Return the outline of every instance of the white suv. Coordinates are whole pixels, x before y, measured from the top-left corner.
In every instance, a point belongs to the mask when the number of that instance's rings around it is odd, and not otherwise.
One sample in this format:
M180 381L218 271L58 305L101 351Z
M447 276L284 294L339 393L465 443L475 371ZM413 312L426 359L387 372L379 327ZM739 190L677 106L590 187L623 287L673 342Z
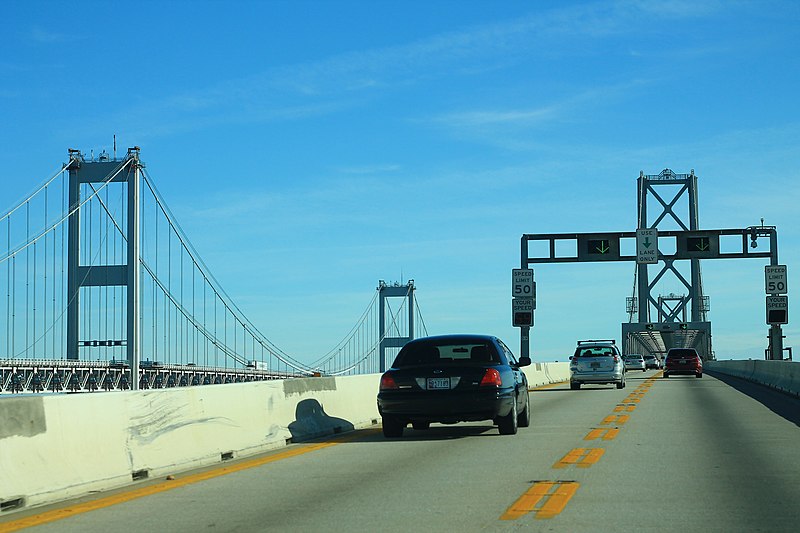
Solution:
M614 340L586 340L579 341L575 353L570 359L570 388L577 391L583 383L602 384L615 383L618 389L625 388L625 366L619 350Z

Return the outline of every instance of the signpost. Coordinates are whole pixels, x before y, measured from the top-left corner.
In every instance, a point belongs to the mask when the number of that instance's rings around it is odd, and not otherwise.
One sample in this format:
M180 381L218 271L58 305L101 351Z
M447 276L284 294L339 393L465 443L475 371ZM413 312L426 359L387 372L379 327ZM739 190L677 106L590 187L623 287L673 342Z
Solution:
M787 265L769 265L765 267L765 290L767 294L777 295L786 294L788 293L787 280Z
M513 326L517 327L528 328L533 326L533 312L536 307L536 289L532 269L519 268L521 269L512 269L512 310Z
M653 264L658 263L658 230L655 228L646 228L644 229L637 229L636 233L637 253L636 264Z

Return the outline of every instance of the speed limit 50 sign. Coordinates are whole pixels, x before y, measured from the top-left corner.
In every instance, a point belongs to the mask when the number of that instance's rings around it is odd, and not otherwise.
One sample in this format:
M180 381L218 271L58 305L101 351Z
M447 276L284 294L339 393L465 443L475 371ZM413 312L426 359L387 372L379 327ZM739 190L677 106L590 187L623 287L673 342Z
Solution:
M532 269L512 269L512 297L519 298L535 298L535 286Z
M787 294L788 290L787 283L787 269L786 265L771 265L769 266L765 266L765 290L767 294L779 295L780 294Z

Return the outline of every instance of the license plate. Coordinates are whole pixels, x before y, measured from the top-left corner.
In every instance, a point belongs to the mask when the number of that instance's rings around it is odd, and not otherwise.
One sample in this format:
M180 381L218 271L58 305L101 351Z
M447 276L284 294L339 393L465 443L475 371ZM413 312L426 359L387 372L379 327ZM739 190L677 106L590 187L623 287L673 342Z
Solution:
M598 362L593 362L591 363L590 364L591 368L595 369L600 367L600 363Z
M450 389L450 378L427 378L427 390L437 390Z
M680 364L684 365L685 364L688 362L685 360L680 360L679 363Z

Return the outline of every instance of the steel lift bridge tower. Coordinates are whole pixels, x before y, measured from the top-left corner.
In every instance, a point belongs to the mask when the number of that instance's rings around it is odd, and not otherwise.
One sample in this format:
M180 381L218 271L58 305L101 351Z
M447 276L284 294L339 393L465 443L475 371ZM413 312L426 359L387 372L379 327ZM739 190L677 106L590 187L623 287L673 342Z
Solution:
M688 174L676 174L669 168L656 175L639 174L637 202L637 230L633 232L562 234L523 234L521 242L521 269L515 269L514 280L518 280L520 271L529 271L532 280L530 265L540 263L636 261L635 295L627 299L629 322L621 324L624 353L662 354L672 347L695 347L704 359L713 359L710 322L707 317L709 301L703 290L700 262L704 259L739 258L768 258L771 264L765 268L766 308L766 322L770 325L767 359L783 359L783 339L781 324L787 323L787 303L784 265L778 265L777 232L775 226L753 226L737 229L700 230L698 219L697 177L693 170ZM534 315L530 312L514 312L514 325L521 328L521 356L530 356L529 337ZM658 283L667 275L675 276L687 290L686 294L654 297L652 293ZM549 253L532 256L528 245L533 241L548 241ZM679 188L669 202L655 189L668 185ZM621 253L621 242L635 240L635 255ZM689 280L676 268L675 261L690 261ZM576 254L558 255L556 243L566 241L571 244L558 249L576 249ZM661 231L658 226L669 218L681 229ZM536 306L524 305L524 298L515 297L513 308L528 310ZM654 218L648 210L650 196L661 208ZM767 238L769 251L756 251L759 238ZM776 272L781 273L783 282L769 283L770 275ZM660 266L660 271L650 280L650 264ZM686 209L676 210L677 202L686 199ZM521 296L521 286L514 281L515 296ZM722 239L728 246L719 248Z

